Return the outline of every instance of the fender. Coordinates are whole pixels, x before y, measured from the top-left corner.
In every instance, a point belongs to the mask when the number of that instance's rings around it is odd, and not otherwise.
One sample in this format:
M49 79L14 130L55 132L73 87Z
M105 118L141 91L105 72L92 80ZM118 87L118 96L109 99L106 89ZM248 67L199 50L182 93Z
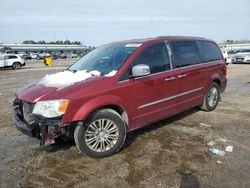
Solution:
M120 107L124 110L125 110L121 102L122 100L121 98L113 95L104 95L106 96L102 96L94 98L81 105L79 109L70 117L73 117L69 119L69 117L64 118L63 121L65 123L67 122L78 121L86 119L91 113L100 108L106 106L111 105L115 105Z
M209 77L208 78L205 85L204 90L205 92L205 94L211 84L214 80L220 80L221 83L221 81L220 77L218 73L214 73L216 74L213 74Z

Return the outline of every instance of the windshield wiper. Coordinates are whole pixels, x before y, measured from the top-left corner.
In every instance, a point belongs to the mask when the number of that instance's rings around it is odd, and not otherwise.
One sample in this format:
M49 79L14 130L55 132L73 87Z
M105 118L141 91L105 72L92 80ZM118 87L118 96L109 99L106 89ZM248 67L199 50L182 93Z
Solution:
M68 68L66 69L65 70L65 71L69 71L74 73L78 71L79 70L72 70Z

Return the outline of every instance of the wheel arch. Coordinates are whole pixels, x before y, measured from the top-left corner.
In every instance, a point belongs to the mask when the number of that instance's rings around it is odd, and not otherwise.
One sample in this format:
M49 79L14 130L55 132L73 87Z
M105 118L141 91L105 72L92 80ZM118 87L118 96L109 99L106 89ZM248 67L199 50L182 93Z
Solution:
M19 61L16 61L12 62L12 65L16 63L19 63L21 66L21 62Z
M218 79L214 79L213 82L217 83L220 88L221 88L221 81Z
M214 74L210 76L206 83L204 90L204 92L207 91L211 84L214 82L218 84L220 89L221 89L221 82L219 74Z
M86 119L96 112L102 109L111 109L118 113L121 116L125 123L127 127L125 128L128 128L128 125L129 121L127 112L120 106L116 104L106 104L108 105L104 105L92 110L92 111L87 114L85 118Z
M118 113L122 118L125 122L128 127L129 120L128 115L125 109L118 105L112 104L108 105L106 105L96 110L98 110L102 108L107 108L112 109Z

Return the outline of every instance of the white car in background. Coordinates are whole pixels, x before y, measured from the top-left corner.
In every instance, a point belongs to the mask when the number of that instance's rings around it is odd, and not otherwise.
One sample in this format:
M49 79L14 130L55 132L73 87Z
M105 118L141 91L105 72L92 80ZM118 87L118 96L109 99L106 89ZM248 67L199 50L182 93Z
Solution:
M31 58L33 59L37 59L37 53L30 53Z
M237 63L249 63L250 65L250 49L242 49L239 51L234 55L232 59L232 63L236 64Z
M227 64L230 62L230 58L226 49L227 48L220 48L221 51L224 59Z
M25 66L25 62L19 55L13 54L3 54L5 55L0 55L0 67L12 67L12 69L19 69L23 66Z

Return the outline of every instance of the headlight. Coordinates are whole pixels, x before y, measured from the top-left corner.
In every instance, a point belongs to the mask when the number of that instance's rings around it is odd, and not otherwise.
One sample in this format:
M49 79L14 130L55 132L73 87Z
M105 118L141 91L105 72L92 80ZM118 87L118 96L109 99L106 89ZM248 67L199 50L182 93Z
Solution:
M36 103L32 112L34 114L42 115L43 116L49 118L57 117L63 115L66 111L67 107L69 103L69 100L62 99L60 100L56 100L40 101Z

